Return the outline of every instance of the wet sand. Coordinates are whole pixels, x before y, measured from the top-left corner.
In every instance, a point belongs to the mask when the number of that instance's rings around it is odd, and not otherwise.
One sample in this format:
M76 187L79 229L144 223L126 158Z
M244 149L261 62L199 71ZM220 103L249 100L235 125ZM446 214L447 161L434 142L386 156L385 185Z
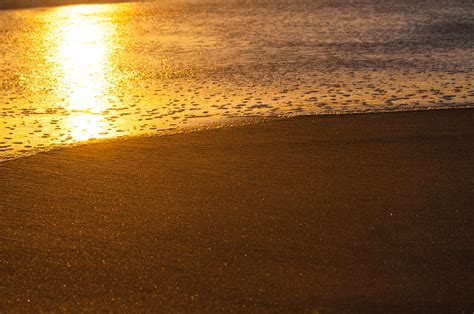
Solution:
M90 310L156 310L166 312L227 312L231 311L274 312L312 311L327 312L470 312L473 308L473 224L474 110L437 111L343 116L302 117L253 125L169 136L125 140L60 150L0 164L0 311L49 309Z

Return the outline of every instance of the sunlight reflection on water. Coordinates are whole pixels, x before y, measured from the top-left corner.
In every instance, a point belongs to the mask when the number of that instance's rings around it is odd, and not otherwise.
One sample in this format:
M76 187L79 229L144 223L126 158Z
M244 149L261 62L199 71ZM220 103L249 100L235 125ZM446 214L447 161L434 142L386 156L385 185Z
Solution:
M231 124L240 119L309 114L335 114L463 107L474 107L474 62L472 56L474 4L463 1L454 3L447 8L441 1L405 3L369 0L357 4L340 2L304 0L246 1L187 1L161 0L152 2L91 5L0 11L0 161L33 154L37 152L88 140L121 136L171 133L218 124Z
M109 104L106 97L110 83L108 76L112 71L109 57L112 49L114 27L107 19L98 19L93 15L109 9L105 6L75 6L57 8L54 12L62 23L52 30L57 49L52 61L58 65L57 77L61 78L58 87L67 103L67 110L71 115L65 119L65 127L70 129L70 135L74 141L84 141L93 138L100 138L114 136L106 130L107 125L101 114L108 109Z

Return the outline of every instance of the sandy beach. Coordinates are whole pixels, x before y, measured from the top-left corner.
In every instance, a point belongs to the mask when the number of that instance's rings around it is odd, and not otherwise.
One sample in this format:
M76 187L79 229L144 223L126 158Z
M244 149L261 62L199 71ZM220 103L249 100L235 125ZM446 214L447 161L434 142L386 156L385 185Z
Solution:
M65 309L70 310L151 310L161 312L384 312L468 313L474 309L473 246L474 109L336 116L311 116L170 136L139 138L68 148L0 164L0 311Z

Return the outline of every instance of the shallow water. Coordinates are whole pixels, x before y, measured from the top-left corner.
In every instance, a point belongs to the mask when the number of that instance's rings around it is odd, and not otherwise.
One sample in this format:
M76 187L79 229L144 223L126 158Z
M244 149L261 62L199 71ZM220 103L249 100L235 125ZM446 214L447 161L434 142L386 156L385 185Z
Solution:
M298 0L288 1L177 1L166 0L158 3L131 3L58 7L0 11L0 161L27 155L55 147L96 139L174 131L192 127L231 123L235 118L384 111L461 107L472 107L474 102L474 4L469 1L360 1Z

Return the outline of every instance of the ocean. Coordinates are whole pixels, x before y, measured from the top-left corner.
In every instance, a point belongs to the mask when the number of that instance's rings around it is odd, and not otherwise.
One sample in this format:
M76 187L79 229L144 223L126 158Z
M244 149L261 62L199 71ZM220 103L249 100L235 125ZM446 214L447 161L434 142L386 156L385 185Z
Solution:
M120 137L173 133L203 128L237 124L273 117L287 117L297 115L342 114L474 107L474 1L378 1L374 0L354 1L304 0L271 1L164 0L144 3L122 3L0 10L0 162L68 145Z

